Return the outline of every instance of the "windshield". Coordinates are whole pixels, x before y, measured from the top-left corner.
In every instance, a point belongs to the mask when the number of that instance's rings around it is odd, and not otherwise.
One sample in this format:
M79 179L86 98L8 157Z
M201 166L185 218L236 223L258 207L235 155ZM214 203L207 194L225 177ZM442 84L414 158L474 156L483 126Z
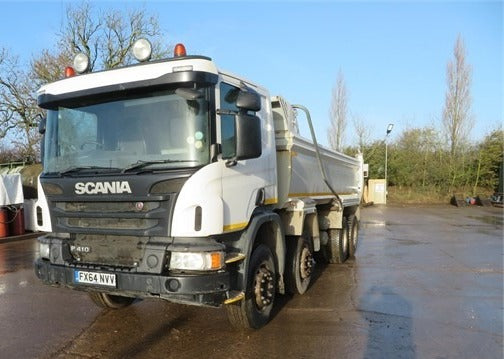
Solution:
M119 172L128 169L157 169L201 166L209 162L209 115L208 91L202 89L200 98L193 100L187 100L176 94L175 90L158 92L106 102L64 107L48 111L45 139L44 166L44 173L75 173L82 169L88 169Z

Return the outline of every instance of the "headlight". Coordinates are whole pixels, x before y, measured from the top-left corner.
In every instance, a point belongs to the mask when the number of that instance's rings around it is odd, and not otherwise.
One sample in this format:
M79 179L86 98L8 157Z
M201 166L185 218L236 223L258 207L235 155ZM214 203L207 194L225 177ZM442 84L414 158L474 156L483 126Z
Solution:
M39 242L39 254L41 258L45 259L49 259L50 257L50 244L48 243Z
M222 268L224 264L224 257L223 252L172 252L170 262L170 269L187 270L199 270L203 271L214 270L218 270Z

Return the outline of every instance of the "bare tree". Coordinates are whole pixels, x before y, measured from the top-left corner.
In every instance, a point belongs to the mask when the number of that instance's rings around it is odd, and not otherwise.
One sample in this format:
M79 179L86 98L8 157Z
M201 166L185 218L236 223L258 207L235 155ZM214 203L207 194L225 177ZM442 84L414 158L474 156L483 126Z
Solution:
M63 49L59 52L54 54L47 49L42 51L41 55L37 58L33 60L31 64L32 70L37 81L37 86L39 87L43 84L57 80L62 78L65 68L71 65L73 60L73 56L69 49Z
M64 49L64 53L75 54L79 52L85 53L90 58L90 70L94 69L97 60L100 43L100 32L103 21L100 17L96 18L93 13L93 8L89 2L83 2L75 7L67 6L66 13L66 18L64 21L64 25L60 31L59 35L58 45L59 49Z
M160 28L157 17L148 15L144 10L133 10L128 13L118 10L113 10L103 13L97 13L89 2L83 2L75 6L69 5L66 11L64 23L58 35L56 50L44 50L41 55L32 61L32 67L40 83L49 82L61 78L65 67L71 65L73 56L79 52L85 53L90 59L90 70L109 69L133 63L135 61L131 54L131 49L135 41L142 37L148 38L153 46L153 58L157 59L169 56L168 44L164 44L163 33Z
M45 50L31 62L31 71L27 70L16 57L10 54L4 49L0 49L0 139L6 139L14 146L21 157L28 157L33 160L38 157L40 136L34 125L42 111L37 107L36 92L40 85L62 78L65 66L71 65L73 56L78 52L83 52L89 56L92 69L106 69L129 64L133 61L130 51L133 44L139 37L147 37L153 43L153 58L168 57L168 44L162 45L162 33L156 17L148 15L144 10L136 10L128 13L118 10L111 10L106 13L97 13L87 1L75 6L70 5L67 9L61 30L57 35L59 40L53 50ZM1 144L6 147L6 140Z
M341 152L343 146L345 129L346 129L347 115L347 92L344 77L342 72L340 69L337 79L336 84L332 91L332 97L330 111L330 128L328 133L328 137L331 147Z
M357 138L358 142L359 149L362 153L367 145L368 145L371 134L371 130L369 126L365 124L361 116L357 114L353 113L351 115L352 121Z
M15 145L16 151L20 157L27 158L33 161L36 159L39 149L39 134L33 126L40 111L37 106L35 98L35 89L33 79L25 72L20 69L18 58L9 54L7 50L1 48L0 53L0 139L3 139L10 135L11 142Z
M443 112L443 126L449 142L451 158L455 157L464 138L466 138L473 125L473 121L471 113L471 103L472 101L470 92L472 71L470 65L466 61L466 53L464 43L460 35L457 38L453 51L454 59L447 64L447 87Z
M127 17L118 12L112 12L106 15L105 19L104 34L104 40L102 44L102 62L104 68L113 68L121 65L130 63L134 61L130 51L135 41L143 36L153 40L153 48L154 58L160 58L168 56L168 50L162 46L160 41L162 34L156 17L148 17L144 11L136 10L129 13Z

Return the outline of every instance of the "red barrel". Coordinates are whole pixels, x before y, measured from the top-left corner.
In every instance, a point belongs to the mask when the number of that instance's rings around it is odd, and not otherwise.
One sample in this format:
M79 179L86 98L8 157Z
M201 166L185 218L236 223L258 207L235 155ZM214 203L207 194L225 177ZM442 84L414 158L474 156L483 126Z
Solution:
M16 208L14 207L10 209L8 216L9 222L8 226L9 231L9 235L14 236L21 235L25 234L24 215L24 209L22 208Z
M5 208L0 208L0 238L6 237L9 236L9 232L8 215L8 210Z

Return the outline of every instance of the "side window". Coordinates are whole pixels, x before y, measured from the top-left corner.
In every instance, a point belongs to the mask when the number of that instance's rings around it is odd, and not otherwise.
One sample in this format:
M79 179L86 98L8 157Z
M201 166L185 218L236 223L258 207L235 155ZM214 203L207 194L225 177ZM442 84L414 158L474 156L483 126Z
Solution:
M222 153L222 158L231 158L235 156L236 141L235 134L235 124L233 115L221 115L221 131ZM225 83L221 83L220 88L220 96L221 110L239 111L236 105L236 100L239 93L239 88Z

